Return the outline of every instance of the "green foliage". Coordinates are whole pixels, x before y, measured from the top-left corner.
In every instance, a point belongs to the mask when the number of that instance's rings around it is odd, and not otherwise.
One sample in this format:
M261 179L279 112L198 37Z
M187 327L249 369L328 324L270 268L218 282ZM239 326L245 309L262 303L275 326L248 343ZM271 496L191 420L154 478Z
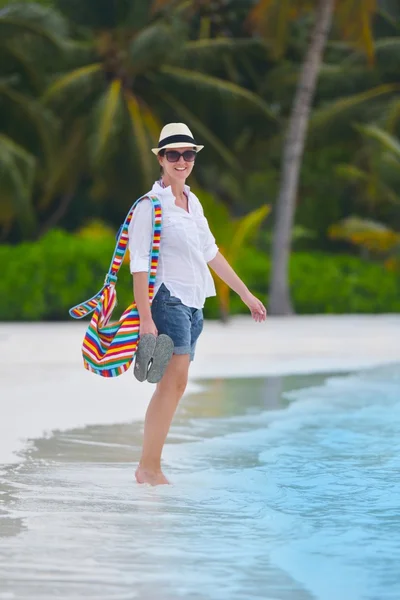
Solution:
M356 257L345 255L329 255L321 253L316 253L312 255L302 253L293 256L290 267L290 279L293 299L296 311L303 314L322 313L387 313L400 311L400 278L395 274L383 270L380 264L364 262Z
M365 261L351 255L335 255L318 252L313 253L293 252L290 261L290 283L291 293L296 313L301 314L392 313L400 311L400 278L398 273L387 271L379 264ZM266 303L270 266L269 258L256 250L249 248L242 250L236 266L237 273L256 296ZM231 314L248 314L248 310L234 293L231 304ZM216 298L207 299L205 314L210 318L216 318L218 314Z
M303 249L313 248L326 249L326 231L331 223L339 220L344 210L350 210L353 201L350 195L346 193L346 186L342 179L335 177L335 169L338 162L350 159L351 154L346 146L330 144L318 149L310 148L306 151L303 161L297 205L296 220L297 224L309 231L315 232L314 241L312 237L305 238L295 247Z
M105 275L108 269L114 247L115 240L107 236L102 239L89 239L72 236L58 230L54 230L35 243L24 243L16 247L10 246L0 246L0 255L4 265L6 265L5 274L0 283L0 320L59 320L68 319L68 311L70 307L92 296L102 287ZM118 290L120 303L127 305L131 302L131 295L130 275L127 268L122 268Z
M239 218L233 219L226 207L222 204L211 194L207 193L202 190L197 190L197 194L201 202L212 231L214 235L218 240L218 244L220 251L234 270L236 267L237 259L243 248L253 242L262 223L270 212L270 206L264 204L260 207ZM230 311L230 300L231 294L229 286L219 278L215 277L215 283L220 309L220 313L223 320L226 318Z
M54 0L55 6L69 18L73 22L79 25L94 29L110 29L115 27L122 21L129 19L131 11L132 0L118 0L111 2L108 0ZM148 4L147 2L142 4Z
M359 125L355 128L361 133L359 148L356 158L352 157L352 162L347 164L337 164L336 172L342 182L346 182L358 204L369 211L369 220L386 222L391 227L400 228L399 214L400 198L398 192L400 181L399 169L400 163L400 146L399 139L376 125L364 126ZM349 206L349 214L353 212L360 213L359 208L352 211Z
M58 154L55 149L57 134L57 118L44 108L32 94L39 92L43 84L45 67L43 63L51 56L53 68L57 59L61 54L62 42L67 32L66 24L62 18L47 7L31 3L21 4L15 3L0 11L0 59L0 100L0 224L7 230L16 219L23 237L29 237L36 233L39 226L38 209L34 201L36 186L53 179L55 172L55 158Z
M197 96L199 92L210 102L214 97L231 103L236 99L239 106L247 107L271 121L271 114L267 103L257 95L225 77L208 73L206 68L193 68L191 61L194 49L189 45L189 29L185 17L174 2L165 14L157 9L157 2L144 2L140 0L116 0L111 3L106 0L56 0L55 4L69 20L75 23L73 48L80 44L84 46L86 53L80 65L66 66L60 69L44 95L44 102L61 117L64 135L68 138L71 124L79 122L86 139L86 152L89 158L88 170L95 183L93 194L102 199L116 195L122 204L133 195L139 196L150 186L158 169L157 161L150 155L150 148L155 145L166 114L168 119L184 121L223 159L234 165L234 157L209 124L197 117ZM197 48L197 55L209 52L207 48Z
M81 220L91 214L117 227L128 203L146 191L158 173L158 163L148 149L157 142L161 126L168 121L185 121L205 148L195 166L196 184L209 193L210 202L204 197L205 211L220 246L227 246L233 230L223 225L276 201L280 182L280 155L299 70L307 49L315 4L309 0L199 0L36 0L0 0L0 239L16 241L40 234L56 222L69 230L82 226ZM400 132L400 108L398 75L400 63L399 11L388 10L388 4L398 5L397 0L385 3L385 16L381 10L374 20L374 49L368 32L374 0L359 4L345 0L337 3L336 24L324 56L301 173L293 238L295 250L327 250L339 247L326 236L330 225L354 213L400 228L397 191L400 185L398 143ZM263 251L267 251L274 219L269 217L258 238ZM258 17L250 28L249 12L258 5ZM271 33L265 37L254 35L265 24ZM375 48L375 64L371 67L365 57L371 57ZM241 305L231 293L234 312ZM266 294L265 272L260 270L260 276ZM224 203L224 209L214 201L215 196ZM287 48L279 61L273 57ZM346 42L333 42L341 36Z
M32 0L0 0L0 9L2 8L11 6L16 5L28 5L32 3ZM37 5L48 6L54 6L54 0L35 0L35 4Z
M55 229L36 243L25 243L18 246L0 245L0 259L3 269L0 285L0 320L7 321L30 320L69 320L68 309L92 296L102 287L111 258L115 240L110 236L89 238L73 236ZM384 270L381 265L363 261L359 258L346 255L329 255L321 253L294 253L291 260L290 273L291 288L296 311L303 314L322 313L384 313L400 311L400 278L398 274ZM270 266L268 257L253 249L243 247L237 260L236 268L239 275L255 295L265 302ZM121 269L117 288L118 300L117 317L132 301L132 280L128 266L124 264ZM220 314L217 298L208 298L204 311L206 318L218 318ZM236 294L232 294L231 314L248 314L248 310Z
M383 259L387 260L400 253L400 234L384 224L355 216L351 216L333 225L329 229L329 234L332 239L341 239L346 241L361 249L362 256L373 256L378 259Z
M158 1L126 0L55 0L51 2L8 2L0 16L0 133L21 149L19 155L32 156L37 160L27 186L21 169L14 168L12 179L15 190L0 207L1 239L19 240L28 238L24 215L20 210L22 185L14 182L19 178L24 184L23 203L36 213L28 221L37 225L28 235L37 237L51 225L71 216L70 209L57 210L59 205L65 206L64 198L78 194L78 185L90 186L90 198L107 205L107 219L117 203L116 214L134 196L139 196L149 188L158 171L158 164L149 149L157 143L161 126L167 121L185 121L207 146L211 162L226 163L239 172L240 165L229 145L234 115L244 118L249 114L261 124L275 120L266 101L242 84L240 77L229 77L244 50L263 46L256 41L227 38L222 41L204 39L197 45L190 37L192 12L182 8L184 3L172 2L165 9ZM220 51L229 59L229 69L225 61L210 60L210 55ZM212 109L214 119L204 117L203 106L207 113ZM9 180L4 178L7 188L11 188Z
M14 143L11 139L4 135L0 134L0 177L1 187L0 204L2 208L2 213L0 219L6 222L11 219L15 211L21 216L21 221L28 229L35 225L35 216L30 203L34 176L35 162L34 156L30 154L23 148Z

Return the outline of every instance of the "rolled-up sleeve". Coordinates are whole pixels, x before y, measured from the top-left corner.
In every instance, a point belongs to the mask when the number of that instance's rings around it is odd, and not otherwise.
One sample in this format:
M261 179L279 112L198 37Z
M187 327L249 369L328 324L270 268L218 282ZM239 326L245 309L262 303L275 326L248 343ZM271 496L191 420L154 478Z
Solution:
M143 198L135 209L128 231L129 242L128 245L130 256L130 273L141 272L149 272L150 263L150 256L152 240L153 226L153 221L152 216L153 210L151 200Z
M219 250L215 238L212 233L209 226L208 221L204 214L204 210L200 201L197 197L193 194L196 206L196 210L200 223L199 223L202 230L203 236L203 255L206 262L209 262L214 259Z
M207 219L204 217L206 224L206 241L203 248L203 254L205 259L207 263L214 259L219 250L218 245L217 247L216 241L209 227Z

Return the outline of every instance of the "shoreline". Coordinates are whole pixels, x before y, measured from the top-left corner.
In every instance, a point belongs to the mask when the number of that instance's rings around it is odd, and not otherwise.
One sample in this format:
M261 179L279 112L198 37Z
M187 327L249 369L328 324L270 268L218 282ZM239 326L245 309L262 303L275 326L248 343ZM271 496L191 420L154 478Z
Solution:
M88 321L76 323L0 323L0 343L2 392L0 398L1 431L0 442L0 464L24 461L20 454L29 444L29 440L48 436L51 432L89 425L118 423L142 420L154 388L150 383L141 384L133 377L131 369L122 376L107 380L86 371L82 366L80 346ZM186 395L201 389L201 380L214 378L255 377L351 371L400 362L400 314L384 315L361 315L269 317L265 323L256 323L248 316L233 317L227 325L214 321L206 321L196 349L196 356L189 373L189 382Z

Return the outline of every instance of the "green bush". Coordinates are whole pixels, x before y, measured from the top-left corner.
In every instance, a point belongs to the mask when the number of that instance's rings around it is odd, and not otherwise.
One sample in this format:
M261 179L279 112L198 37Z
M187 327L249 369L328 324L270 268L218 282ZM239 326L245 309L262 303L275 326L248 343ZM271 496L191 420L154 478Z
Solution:
M303 314L322 313L377 313L400 312L400 277L394 273L385 270L382 265L364 261L357 257L348 255L332 255L320 253L309 254L303 253L297 253L291 262L290 275L292 293L296 311Z
M0 246L0 259L3 269L0 285L0 320L7 321L28 320L69 320L68 308L93 296L102 286L111 259L115 241L112 236L94 240L84 239L59 231L52 231L39 242L22 244L18 246ZM400 279L398 275L387 271L380 265L363 261L356 257L345 255L332 255L320 253L294 253L291 258L290 275L292 296L296 311L301 314L324 313L373 313L400 312ZM255 295L266 302L270 265L268 257L253 249L247 248L242 251L235 269ZM132 281L127 264L121 268L117 287L119 315L132 300ZM218 318L219 314L217 298L209 298L204 311L206 318ZM248 314L248 309L233 292L230 312Z
M0 259L4 267L3 277L0 281L0 320L63 320L69 318L68 311L70 307L91 297L102 287L105 275L108 269L115 243L111 236L101 240L90 240L73 236L60 231L52 231L38 243L25 243L18 246L0 246ZM125 265L120 272L119 298L129 303L132 296L131 285L129 294L128 290L130 275Z

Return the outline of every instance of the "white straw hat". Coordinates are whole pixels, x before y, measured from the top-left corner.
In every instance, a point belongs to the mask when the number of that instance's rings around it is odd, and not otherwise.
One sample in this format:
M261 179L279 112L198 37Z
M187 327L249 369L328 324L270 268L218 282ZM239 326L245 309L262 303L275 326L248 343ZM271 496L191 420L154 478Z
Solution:
M186 124L181 123L169 123L162 128L159 140L158 147L152 149L152 152L157 155L162 149L169 148L189 147L191 148L195 147L197 152L198 152L205 147L201 145L197 145L192 133Z

